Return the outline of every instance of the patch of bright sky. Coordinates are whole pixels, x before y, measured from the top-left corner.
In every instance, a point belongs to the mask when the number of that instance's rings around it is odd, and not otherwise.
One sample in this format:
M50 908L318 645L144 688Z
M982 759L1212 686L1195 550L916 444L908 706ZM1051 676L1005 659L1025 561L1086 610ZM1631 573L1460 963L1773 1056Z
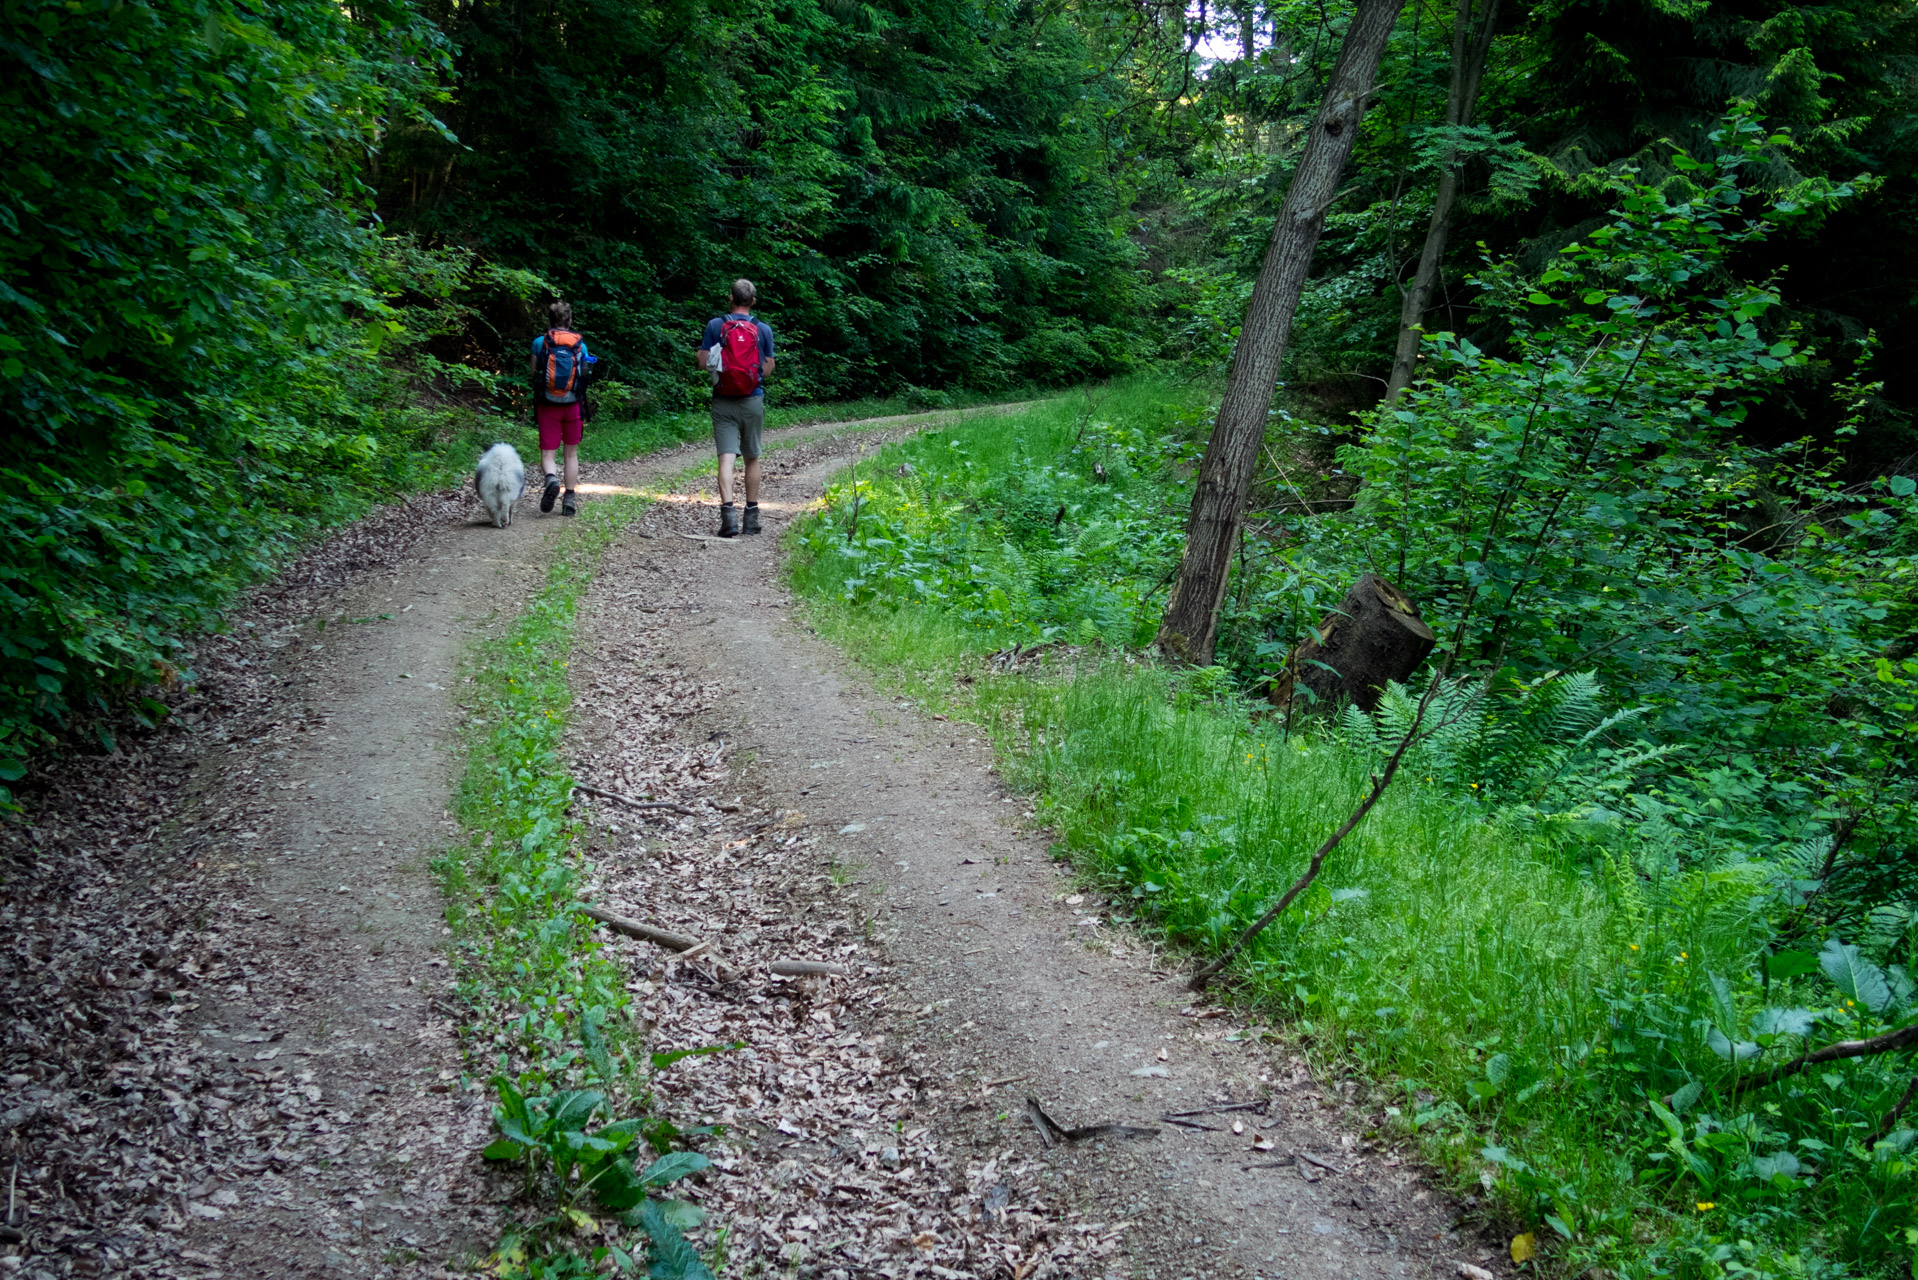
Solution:
M1209 62L1237 60L1241 56L1242 50L1238 32L1213 30L1200 40L1195 50L1199 57Z

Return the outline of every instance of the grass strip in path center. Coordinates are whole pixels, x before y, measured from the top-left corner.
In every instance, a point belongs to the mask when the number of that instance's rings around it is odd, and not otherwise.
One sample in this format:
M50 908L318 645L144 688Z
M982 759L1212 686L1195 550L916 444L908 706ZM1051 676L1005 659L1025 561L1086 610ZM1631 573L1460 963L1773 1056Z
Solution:
M454 807L464 835L432 864L445 896L461 999L470 1012L462 1036L472 1063L495 1059L496 1122L501 1135L486 1155L518 1165L526 1176L526 1198L546 1212L510 1224L488 1265L504 1280L549 1280L636 1268L642 1235L648 1242L652 1276L694 1280L711 1274L679 1232L693 1223L684 1205L648 1193L705 1166L705 1156L673 1149L677 1130L651 1114L641 1033L630 1025L623 974L574 905L588 869L576 844L576 822L568 814L574 783L560 751L573 696L569 677L580 597L592 581L603 552L651 503L644 496L618 495L587 504L575 524L556 534L544 583L508 628L475 646L466 673L466 766Z

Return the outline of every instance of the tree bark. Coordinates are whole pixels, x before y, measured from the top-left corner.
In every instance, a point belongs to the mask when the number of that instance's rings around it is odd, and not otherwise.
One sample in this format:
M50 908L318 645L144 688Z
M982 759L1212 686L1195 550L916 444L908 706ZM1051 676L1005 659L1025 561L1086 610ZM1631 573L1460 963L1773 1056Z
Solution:
M1401 326L1385 399L1389 405L1409 386L1415 373L1423 320L1437 282L1460 182L1457 151L1448 148L1440 172L1434 206L1414 279L1403 300ZM1471 125L1488 56L1499 0L1477 0L1482 10L1474 17L1475 0L1458 0L1458 12L1454 23L1451 73L1446 112L1446 124L1459 127Z
M1185 551L1156 639L1161 652L1175 661L1206 665L1212 661L1219 610L1291 324L1324 221L1356 137L1389 35L1405 0L1360 0L1319 112L1310 129L1297 170L1289 188L1248 307L1215 426L1202 462L1188 520Z

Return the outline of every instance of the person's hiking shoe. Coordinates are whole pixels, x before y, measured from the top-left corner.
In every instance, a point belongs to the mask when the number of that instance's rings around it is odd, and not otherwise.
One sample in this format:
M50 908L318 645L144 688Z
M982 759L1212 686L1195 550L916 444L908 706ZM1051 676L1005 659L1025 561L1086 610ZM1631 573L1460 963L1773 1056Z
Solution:
M725 503L721 506L718 536L724 538L729 538L739 535L739 526L735 509L732 503Z
M553 509L556 501L560 494L561 488L558 476L553 474L548 474L545 479L545 483L540 502L540 509L542 513L550 513Z
M565 491L563 501L561 505L561 512L563 516L572 517L577 515L577 504L575 491L569 489Z
M741 532L748 535L756 535L761 533L760 514L758 503L749 503L744 510Z

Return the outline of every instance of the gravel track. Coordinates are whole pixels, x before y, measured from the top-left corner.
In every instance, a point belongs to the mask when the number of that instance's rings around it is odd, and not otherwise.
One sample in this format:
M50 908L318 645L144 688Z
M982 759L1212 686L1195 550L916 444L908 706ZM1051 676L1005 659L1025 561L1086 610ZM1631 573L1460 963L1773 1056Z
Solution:
M1366 1118L1296 1060L1189 1003L1152 951L1073 890L995 777L977 734L875 696L798 620L778 574L778 536L845 459L928 418L778 432L768 461L767 536L719 545L676 536L708 531L711 499L687 485L613 547L582 607L572 751L581 781L685 801L695 816L646 821L607 802L582 803L602 901L723 943L723 958L684 961L624 939L636 1004L668 1048L744 1039L746 1050L683 1062L659 1079L659 1103L683 1121L724 1120L715 1171L692 1189L727 1226L735 1274L1199 1277L1452 1275L1487 1250L1450 1229L1456 1211L1397 1156L1355 1138ZM113 754L58 764L22 786L28 817L2 826L0 1157L19 1168L0 1276L437 1276L469 1272L515 1207L512 1184L481 1165L489 1099L461 1086L439 900L423 864L454 830L446 809L458 767L456 665L471 636L510 618L540 579L560 517L539 517L529 496L510 530L485 526L465 493L399 503L328 540L235 612L233 631L202 646L198 686L164 729L123 735ZM625 464L587 467L583 489L650 487L709 454L696 444ZM1159 1129L1154 1138L1101 1137L1044 1149L1024 1106L1028 1092L1066 1126L1115 1121ZM775 979L764 965L782 957L844 963L842 977ZM1257 1107L1190 1118L1206 1130L1166 1125L1159 1113L1245 1103Z

